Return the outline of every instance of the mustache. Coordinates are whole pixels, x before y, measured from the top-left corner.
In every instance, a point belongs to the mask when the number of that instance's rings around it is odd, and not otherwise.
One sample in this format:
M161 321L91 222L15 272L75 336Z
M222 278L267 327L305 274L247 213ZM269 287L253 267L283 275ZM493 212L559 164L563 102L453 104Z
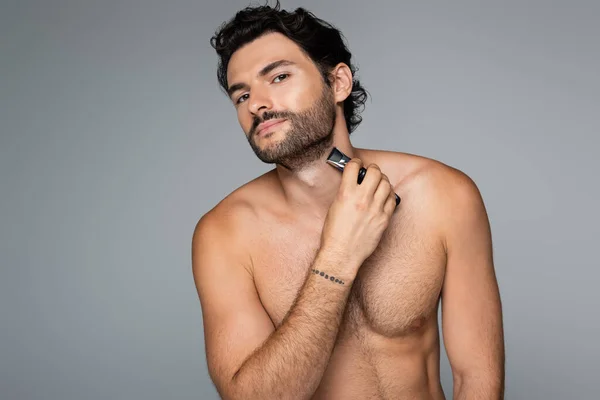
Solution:
M251 138L255 134L257 127L262 123L268 121L272 119L291 119L295 117L295 114L291 112L281 111L266 111L262 116L262 118L255 117L249 133Z

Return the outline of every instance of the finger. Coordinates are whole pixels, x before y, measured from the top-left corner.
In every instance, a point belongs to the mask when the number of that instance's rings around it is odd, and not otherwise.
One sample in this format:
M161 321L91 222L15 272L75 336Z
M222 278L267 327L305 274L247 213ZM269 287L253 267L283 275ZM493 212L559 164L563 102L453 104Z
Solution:
M383 208L384 211L390 218L397 208L396 194L394 192L392 187L390 191L389 195L386 199Z
M370 164L366 169L366 174L360 185L363 193L370 198L372 198L377 189L383 175L379 167L375 164Z
M353 158L347 162L344 168L342 175L342 185L344 186L353 187L357 185L357 177L360 169L363 165L362 161L358 158Z
M376 190L373 196L373 200L380 211L384 206L391 193L391 186L388 177L382 173L380 181Z

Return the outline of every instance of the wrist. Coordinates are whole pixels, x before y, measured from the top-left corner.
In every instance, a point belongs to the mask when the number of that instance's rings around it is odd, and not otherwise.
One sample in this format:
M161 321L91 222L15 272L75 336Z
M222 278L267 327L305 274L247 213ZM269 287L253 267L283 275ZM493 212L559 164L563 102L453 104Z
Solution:
M349 285L353 282L360 267L361 263L353 257L349 256L346 252L342 252L331 249L322 248L318 252L314 263L311 268L311 274L317 275L325 279L331 280L333 276L333 283L340 283L335 281L336 279L341 280L345 285Z

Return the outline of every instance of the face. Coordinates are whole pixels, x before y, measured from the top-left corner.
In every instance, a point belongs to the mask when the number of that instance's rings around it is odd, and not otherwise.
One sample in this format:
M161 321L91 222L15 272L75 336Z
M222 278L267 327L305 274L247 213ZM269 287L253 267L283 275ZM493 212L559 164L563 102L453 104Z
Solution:
M331 149L336 118L336 107L333 91L324 81L320 72L312 61L295 43L279 33L272 33L263 36L241 48L233 55L228 66L228 77L230 98L236 109L238 119L251 147L259 159L266 163L276 163L292 170L297 170L320 158Z

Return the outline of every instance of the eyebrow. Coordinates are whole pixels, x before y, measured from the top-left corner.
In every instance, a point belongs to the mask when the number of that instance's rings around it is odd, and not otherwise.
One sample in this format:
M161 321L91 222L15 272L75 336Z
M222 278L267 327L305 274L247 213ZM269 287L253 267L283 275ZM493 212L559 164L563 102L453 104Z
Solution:
M297 63L287 60L284 59L276 61L270 63L261 69L257 75L259 77L263 77L268 74L275 69L281 66L295 65ZM242 89L247 89L250 87L244 83L235 83L230 86L227 90L228 95L230 98L233 94L235 92Z

